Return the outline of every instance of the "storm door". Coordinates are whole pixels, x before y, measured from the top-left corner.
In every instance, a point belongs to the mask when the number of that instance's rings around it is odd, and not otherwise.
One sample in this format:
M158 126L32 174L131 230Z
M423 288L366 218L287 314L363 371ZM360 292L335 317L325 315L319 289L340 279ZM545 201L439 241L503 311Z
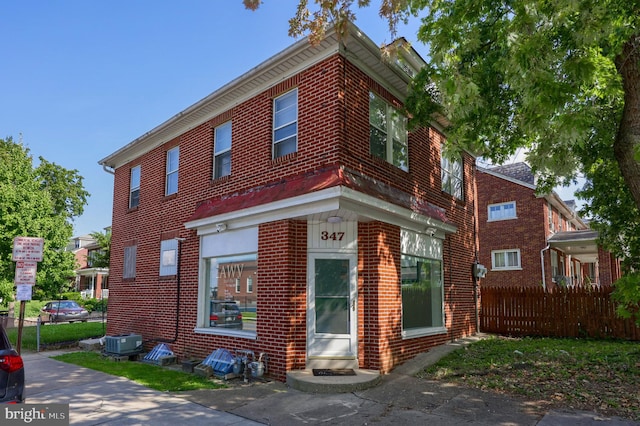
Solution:
M357 353L357 312L356 259L355 255L345 254L319 254L310 254L309 261L309 268L308 339L308 355L322 357L355 357Z

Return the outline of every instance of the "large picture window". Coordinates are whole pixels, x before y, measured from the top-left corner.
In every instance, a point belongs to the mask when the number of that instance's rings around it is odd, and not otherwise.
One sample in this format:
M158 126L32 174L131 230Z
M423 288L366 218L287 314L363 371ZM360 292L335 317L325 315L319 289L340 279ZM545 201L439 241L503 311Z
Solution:
M241 330L255 333L257 321L257 301L255 295L251 293L257 285L257 254L248 254L205 259L205 277L207 300L205 314L205 327L216 330L235 331ZM239 284L245 282L252 282L250 289Z
M403 170L408 171L408 148L406 124L406 118L400 112L374 93L370 93L369 111L370 125L370 148L371 154L388 162Z
M442 264L440 260L423 258L401 254L402 316L403 331L432 328L444 328L443 302L444 298L442 276Z
M297 137L298 129L297 125L298 115L298 91L295 89L279 97L274 99L273 145L273 158L278 158L297 151Z

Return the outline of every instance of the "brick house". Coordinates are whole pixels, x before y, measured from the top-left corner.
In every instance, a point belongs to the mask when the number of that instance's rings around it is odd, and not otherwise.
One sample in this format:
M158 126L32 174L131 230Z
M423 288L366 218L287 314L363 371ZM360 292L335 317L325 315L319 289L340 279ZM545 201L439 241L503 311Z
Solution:
M556 193L537 195L534 174L525 162L489 168L478 168L477 176L479 260L488 270L481 282L482 286L526 286L550 288L559 285L611 285L620 275L620 262L596 244L598 236L576 212L574 201L562 201Z
M109 268L97 267L92 264L93 253L100 251L101 247L97 243L95 239L90 235L80 235L72 238L66 250L73 252L76 261L75 282L74 286L75 290L80 292L83 298L98 298L96 299L108 298L108 286Z
M114 174L114 186L108 335L139 332L148 345L167 340L178 357L204 357L217 348L246 349L269 355L269 373L281 381L289 371L340 361L354 367L389 372L393 367L434 346L476 332L476 306L471 272L474 259L475 158L467 154L452 158L441 158L441 145L445 139L437 124L410 132L401 110L411 72L425 64L415 51L399 39L397 61L383 60L379 47L353 25L347 38L341 40L331 31L317 47L301 40L100 161L104 168ZM209 326L211 299L236 299L244 312L242 330Z

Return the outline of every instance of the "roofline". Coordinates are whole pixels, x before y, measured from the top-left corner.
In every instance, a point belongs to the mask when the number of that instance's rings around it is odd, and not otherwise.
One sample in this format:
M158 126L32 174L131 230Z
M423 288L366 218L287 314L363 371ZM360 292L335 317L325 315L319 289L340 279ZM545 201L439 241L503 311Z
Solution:
M147 152L197 127L262 92L328 58L336 54L341 54L354 63L401 100L406 96L406 88L397 87L370 68L358 57L348 54L356 45L383 61L382 54L379 47L361 30L354 23L349 23L350 27L348 35L341 40L334 28L330 28L322 42L312 46L306 38L298 41L236 78L225 84L210 94L137 138L111 154L97 162L105 168L114 169L132 161ZM410 79L398 65L387 60L385 64L395 77L408 84ZM409 53L407 57L416 63L427 64L412 47L405 47ZM286 73L278 72L276 77L267 74L285 66ZM249 82L255 83L246 91ZM258 79L261 75L265 77L262 82ZM224 100L225 95L233 100ZM294 62L287 65L287 61Z
M575 220L583 226L588 227L582 218L578 215L576 211L569 208L566 204L554 190L553 192L542 195L536 195L537 198L544 198L560 209L562 209L564 214L572 220ZM511 177L498 172L495 172L482 167L477 167L478 171L482 172L507 181L514 183L533 190L537 190L537 186Z

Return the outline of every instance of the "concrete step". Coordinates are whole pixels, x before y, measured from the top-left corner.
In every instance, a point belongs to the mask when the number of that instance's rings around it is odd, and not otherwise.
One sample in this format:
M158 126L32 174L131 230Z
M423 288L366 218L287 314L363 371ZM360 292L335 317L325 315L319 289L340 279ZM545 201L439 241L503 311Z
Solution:
M289 387L301 391L311 393L347 393L367 389L375 386L379 384L381 380L380 372L376 370L354 369L356 375L348 376L314 376L311 368L303 370L293 370L286 373L286 382ZM334 366L331 368L338 368Z

